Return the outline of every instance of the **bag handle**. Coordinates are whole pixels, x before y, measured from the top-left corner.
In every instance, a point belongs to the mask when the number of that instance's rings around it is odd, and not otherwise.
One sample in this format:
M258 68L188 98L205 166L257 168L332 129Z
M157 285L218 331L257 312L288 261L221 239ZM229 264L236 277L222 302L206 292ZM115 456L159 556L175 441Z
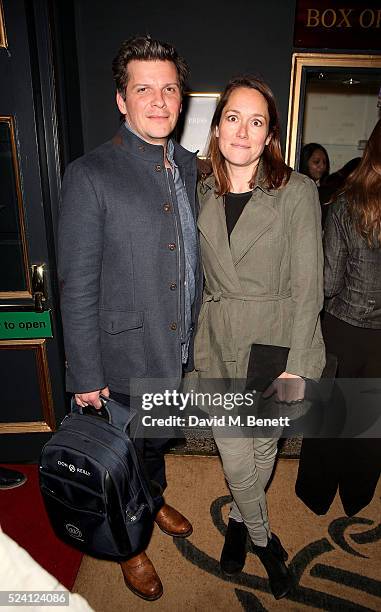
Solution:
M91 406L84 408L78 405L73 395L71 402L71 412L74 413L83 415L87 414L101 418L103 418L108 422L119 429L125 431L133 419L136 415L136 410L128 406L120 404L114 400L101 395L100 398L102 406L99 410Z

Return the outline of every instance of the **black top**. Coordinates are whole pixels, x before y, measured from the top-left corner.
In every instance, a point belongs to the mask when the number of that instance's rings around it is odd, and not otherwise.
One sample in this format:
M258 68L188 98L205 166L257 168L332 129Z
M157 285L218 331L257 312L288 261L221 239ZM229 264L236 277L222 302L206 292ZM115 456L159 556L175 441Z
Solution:
M230 244L230 235L252 194L252 191L242 193L229 193L225 194L224 199L225 212L227 229L229 241Z

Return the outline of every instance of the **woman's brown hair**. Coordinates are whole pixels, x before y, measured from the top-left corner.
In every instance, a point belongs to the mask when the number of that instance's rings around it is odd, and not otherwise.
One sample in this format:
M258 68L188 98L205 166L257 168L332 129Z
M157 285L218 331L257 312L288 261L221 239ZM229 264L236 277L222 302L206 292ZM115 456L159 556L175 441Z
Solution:
M357 168L348 177L344 187L345 194L348 204L348 211L355 229L365 240L370 248L379 246L381 248L381 118L377 123L366 145L362 159Z
M277 189L285 185L288 181L292 170L284 163L280 145L280 126L279 117L273 93L267 84L259 78L249 75L235 77L229 81L222 94L214 114L211 125L211 135L208 154L211 162L216 183L216 195L223 195L230 191L231 185L228 177L225 159L220 151L216 132L216 128L220 122L222 114L231 93L238 88L244 88L255 89L263 95L267 103L269 116L269 132L271 139L268 145L266 145L261 158L264 170L264 186L268 189ZM254 188L255 172L249 184L250 189Z

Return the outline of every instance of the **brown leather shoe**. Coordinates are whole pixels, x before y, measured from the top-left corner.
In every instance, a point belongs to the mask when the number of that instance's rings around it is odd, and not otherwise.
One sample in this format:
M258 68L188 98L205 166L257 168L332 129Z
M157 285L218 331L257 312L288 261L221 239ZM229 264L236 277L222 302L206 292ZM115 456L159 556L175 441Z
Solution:
M163 593L163 587L160 579L152 563L144 551L128 560L120 563L126 585L133 593L142 598L149 601L155 600L161 597Z
M166 504L158 511L155 521L162 531L168 535L175 537L187 537L191 535L193 531L192 525L182 514L172 507Z

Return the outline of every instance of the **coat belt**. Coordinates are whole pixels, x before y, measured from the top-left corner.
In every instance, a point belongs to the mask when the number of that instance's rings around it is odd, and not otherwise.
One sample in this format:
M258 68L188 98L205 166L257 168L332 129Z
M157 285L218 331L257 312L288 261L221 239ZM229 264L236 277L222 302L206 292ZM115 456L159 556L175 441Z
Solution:
M284 299L290 298L292 294L267 294L263 295L249 294L245 294L229 292L219 292L212 293L204 292L204 302L218 302L222 299L233 299L241 301L278 301Z
M204 292L204 303L208 303L208 311L211 304L216 302L216 307L213 308L213 317L217 318L219 328L223 330L222 337L220 338L223 361L236 361L237 353L234 340L231 322L227 305L227 300L250 301L256 301L260 302L269 301L277 301L290 298L291 294L268 294L264 295L248 294L244 294L232 292L223 292L219 291L212 293ZM205 333L207 331L203 325Z

